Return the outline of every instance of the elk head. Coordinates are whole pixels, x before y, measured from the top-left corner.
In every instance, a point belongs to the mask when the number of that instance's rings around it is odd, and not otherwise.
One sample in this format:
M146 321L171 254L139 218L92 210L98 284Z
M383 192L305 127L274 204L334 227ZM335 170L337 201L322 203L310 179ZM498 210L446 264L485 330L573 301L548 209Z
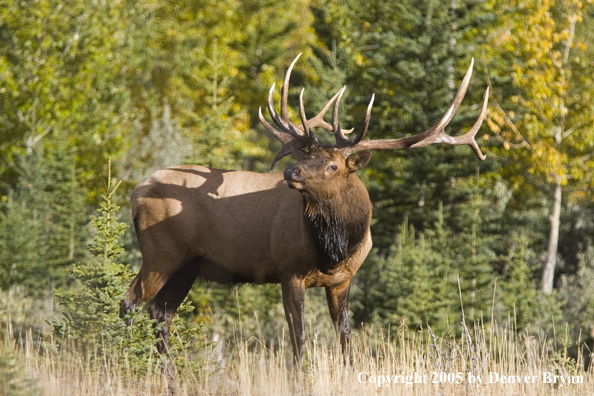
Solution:
M333 181L348 179L350 174L366 166L370 159L372 150L397 150L421 147L436 143L444 143L450 145L469 145L481 160L485 158L474 138L481 125L487 110L488 96L488 87L485 93L481 113L472 128L464 134L455 137L445 134L444 130L451 120L462 102L470 81L474 59L471 63L460 87L444 116L436 125L419 134L397 139L371 140L363 140L367 131L374 98L373 94L367 109L362 128L354 138L350 139L346 136L352 130L342 130L338 121L338 108L346 86L333 96L316 116L308 120L305 114L303 102L303 89L300 95L300 113L302 125L295 124L289 120L287 103L289 82L292 69L301 54L299 54L288 68L281 91L281 116L276 111L273 104L274 83L269 91L268 108L270 116L280 131L269 124L259 110L259 118L267 130L282 143L282 148L273 161L270 170L274 168L281 158L291 153L299 162L285 170L284 176L290 187L321 199L335 194ZM315 126L334 132L335 145L321 145L312 130ZM332 126L324 121L323 117L333 103Z

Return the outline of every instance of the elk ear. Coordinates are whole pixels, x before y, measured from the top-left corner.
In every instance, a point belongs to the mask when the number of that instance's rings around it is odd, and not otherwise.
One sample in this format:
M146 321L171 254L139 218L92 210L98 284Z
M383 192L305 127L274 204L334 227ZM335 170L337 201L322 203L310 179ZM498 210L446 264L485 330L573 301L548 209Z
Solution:
M299 148L291 147L291 152L293 157L299 161L300 161L308 157L310 155Z
M349 170L350 173L357 171L361 169L367 165L370 160L373 153L372 151L362 151L354 154L346 158L346 166Z

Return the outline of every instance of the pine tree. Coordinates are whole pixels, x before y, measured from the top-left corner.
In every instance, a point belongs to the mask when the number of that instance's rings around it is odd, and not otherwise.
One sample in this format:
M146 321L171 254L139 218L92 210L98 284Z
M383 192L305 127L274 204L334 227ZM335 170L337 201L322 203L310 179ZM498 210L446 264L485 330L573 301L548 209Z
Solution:
M229 95L231 86L228 75L223 74L224 68L224 60L225 53L221 54L217 39L215 38L207 52L209 52L207 74L199 83L205 94L204 99L206 106L199 114L192 114L198 122L196 134L192 139L192 153L185 158L185 162L194 163L198 161L201 165L225 169L241 169L247 157L262 155L263 152L247 142L238 125L241 121L241 115L233 110L235 98Z
M499 293L496 300L497 307L498 321L504 323L508 316L513 316L515 325L520 329L524 328L539 317L538 308L538 294L535 281L533 277L535 269L528 266L529 252L527 245L528 241L526 237L524 229L520 229L519 232L515 232L510 236L515 246L503 260L501 270L501 279L498 283Z
M54 143L48 146L44 160L48 183L44 196L48 202L43 211L51 230L47 236L48 249L46 253L45 265L51 268L51 276L58 287L65 281L67 269L76 262L87 258L88 254L85 248L88 241L86 232L87 222L87 210L85 190L81 183L81 169L76 165L77 149L56 131Z
M39 390L37 385L37 381L27 376L25 370L22 366L22 361L20 362L14 355L9 345L0 344L0 396L20 396L39 395Z
M2 203L2 211L0 211L0 288L4 290L14 286L23 286L31 291L42 289L46 286L43 281L44 268L37 268L38 264L43 263L42 257L44 244L43 233L40 220L37 215L36 211L24 202L17 202L12 194L7 197L7 201Z
M23 287L34 296L48 289L50 280L52 276L52 268L46 262L49 245L48 235L52 224L46 213L46 208L50 206L45 194L48 187L47 169L44 165L42 155L36 151L28 155L16 156L15 167L19 176L19 181L15 189L10 192L2 206L0 213L0 247L0 267L6 276L0 282L3 288L18 286Z
M84 190L80 184L78 170L75 159L75 152L67 139L57 139L55 145L49 145L44 151L41 147L32 150L29 154L15 155L15 167L19 180L1 205L0 216L0 244L3 248L0 254L0 266L7 275L1 282L2 287L23 286L33 295L39 295L67 281L66 268L77 260L85 257L86 233L86 199Z
M91 216L91 226L97 231L89 248L94 260L85 264L72 266L72 275L76 284L73 289L56 292L56 298L62 309L63 317L54 321L53 330L57 339L74 340L84 349L99 348L99 356L107 356L111 353L116 353L126 357L134 369L143 372L150 368L149 363L156 352L154 332L155 323L140 306L125 318L133 323L128 329L123 319L119 317L120 302L123 298L135 273L128 266L120 262L123 251L123 245L120 240L128 225L119 221L117 217L120 207L116 202L116 192L122 181L115 182L111 176L111 162L110 160L108 178L98 216ZM164 359L173 358L180 368L192 363L174 359L181 354L195 352L203 328L191 319L194 307L185 301L180 307L170 330L176 336L171 338L171 345L168 356L160 356Z
M455 218L446 219L440 204L438 210L427 214L430 225L425 232L420 232L406 222L401 224L395 243L387 253L375 249L354 280L352 309L356 323L377 321L396 330L401 322L410 327L420 328L428 324L439 334L459 332L461 327L454 325L464 318L468 326L473 322L489 322L492 318L498 323L506 323L510 316L519 329L531 328L546 332L552 329L546 320L552 315L558 318L560 313L557 302L538 293L532 275L535 268L528 265L531 253L526 237L518 233L506 234L497 221L506 212L510 192L503 189L500 180L477 176L476 180L458 184L455 193L469 196L466 202L458 205Z
M123 246L119 241L128 225L119 222L116 216L120 207L116 203L115 194L122 181L116 183L111 179L111 163L109 175L99 210L99 216L91 216L91 225L96 231L93 244L88 247L95 260L82 265L73 265L72 273L75 283L73 290L56 291L56 298L64 317L53 320L53 331L58 340L75 340L84 349L96 347L100 350L99 356L108 356L113 351L126 354L133 367L140 370L146 370L151 351L155 342L152 323L141 311L131 314L134 324L129 330L119 315L119 304L123 297L134 274L128 266L118 263L119 256L123 253Z

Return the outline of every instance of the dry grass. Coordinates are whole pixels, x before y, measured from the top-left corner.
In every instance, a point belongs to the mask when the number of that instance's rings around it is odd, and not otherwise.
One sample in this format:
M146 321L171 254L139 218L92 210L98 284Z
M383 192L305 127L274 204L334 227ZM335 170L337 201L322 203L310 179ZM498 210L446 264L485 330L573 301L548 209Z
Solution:
M197 373L189 368L177 373L172 384L162 375L157 356L153 356L148 373L138 373L125 355L113 353L99 354L101 348L84 353L73 346L58 347L56 342L41 337L44 331L32 312L44 312L31 301L0 294L0 321L5 327L0 330L0 353L7 350L29 378L36 378L41 394L50 396L63 395L162 395L173 389L177 395L405 395L594 395L593 369L584 372L584 360L590 352L577 340L569 340L565 329L560 329L552 339L515 330L513 320L500 327L491 324L469 328L463 323L451 327L459 336L437 337L429 326L419 331L400 327L392 339L388 329L371 326L353 333L348 364L344 364L343 357L335 348L335 339L329 330L327 317L321 325L319 315L311 314L302 370L291 370L292 357L287 334L281 334L278 340L265 340L257 318L238 321L239 327L230 340L214 343L211 337L206 337L201 352L178 358L196 361L201 368ZM546 372L568 380L570 376L583 378L583 383L574 384L564 383L542 383ZM489 383L490 372L501 376L520 376L521 383L493 383ZM577 359L569 359L566 350L571 345L578 345ZM467 383L469 376L480 377L483 381L480 385ZM529 376L530 383L524 383L525 376ZM277 328L287 329L285 323ZM460 372L463 382L456 377ZM9 323L18 323L13 329Z
M583 349L579 348L577 361L565 357L563 347L569 342L559 342L561 350L557 352L555 341L518 333L510 326L500 328L488 326L469 329L461 323L462 337L436 338L429 327L415 332L404 327L400 328L395 339L391 339L381 330L371 327L353 334L349 364L344 365L342 356L333 348L334 340L312 338L307 342L302 371L292 371L290 367L291 357L282 336L277 344L281 348L272 348L257 338L235 341L214 349L212 343L205 343L203 354L183 359L200 359L202 367L199 373L187 371L178 373L174 384L169 384L161 374L155 358L150 374L136 375L124 356L100 356L95 352L84 354L68 347L57 348L52 341L34 342L31 331L21 343L10 337L4 337L17 361L25 366L29 376L36 377L44 395L160 395L172 388L177 395L290 395L294 394L315 395L460 395L594 395L594 382L591 372L583 371ZM503 376L535 377L535 383L488 383L490 372ZM554 384L542 383L546 372L562 376L567 380L571 376L583 378L583 383L575 384ZM402 384L402 380L415 380L414 373L422 382L424 374L429 382L439 377L440 372L445 383ZM483 382L479 386L467 383L469 374L481 377ZM453 385L446 379L449 372L451 379L460 373L465 381ZM5 334L12 334L11 329L5 329ZM387 375L393 383L387 385ZM395 375L399 383L393 384Z

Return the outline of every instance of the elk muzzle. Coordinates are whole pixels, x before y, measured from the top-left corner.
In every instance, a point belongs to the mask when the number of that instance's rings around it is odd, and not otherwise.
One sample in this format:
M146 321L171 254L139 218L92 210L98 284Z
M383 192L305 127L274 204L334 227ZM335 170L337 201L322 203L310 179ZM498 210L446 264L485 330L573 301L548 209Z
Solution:
M300 190L304 188L305 184L305 179L302 171L298 163L284 170L284 178L287 182L289 187L295 189Z

